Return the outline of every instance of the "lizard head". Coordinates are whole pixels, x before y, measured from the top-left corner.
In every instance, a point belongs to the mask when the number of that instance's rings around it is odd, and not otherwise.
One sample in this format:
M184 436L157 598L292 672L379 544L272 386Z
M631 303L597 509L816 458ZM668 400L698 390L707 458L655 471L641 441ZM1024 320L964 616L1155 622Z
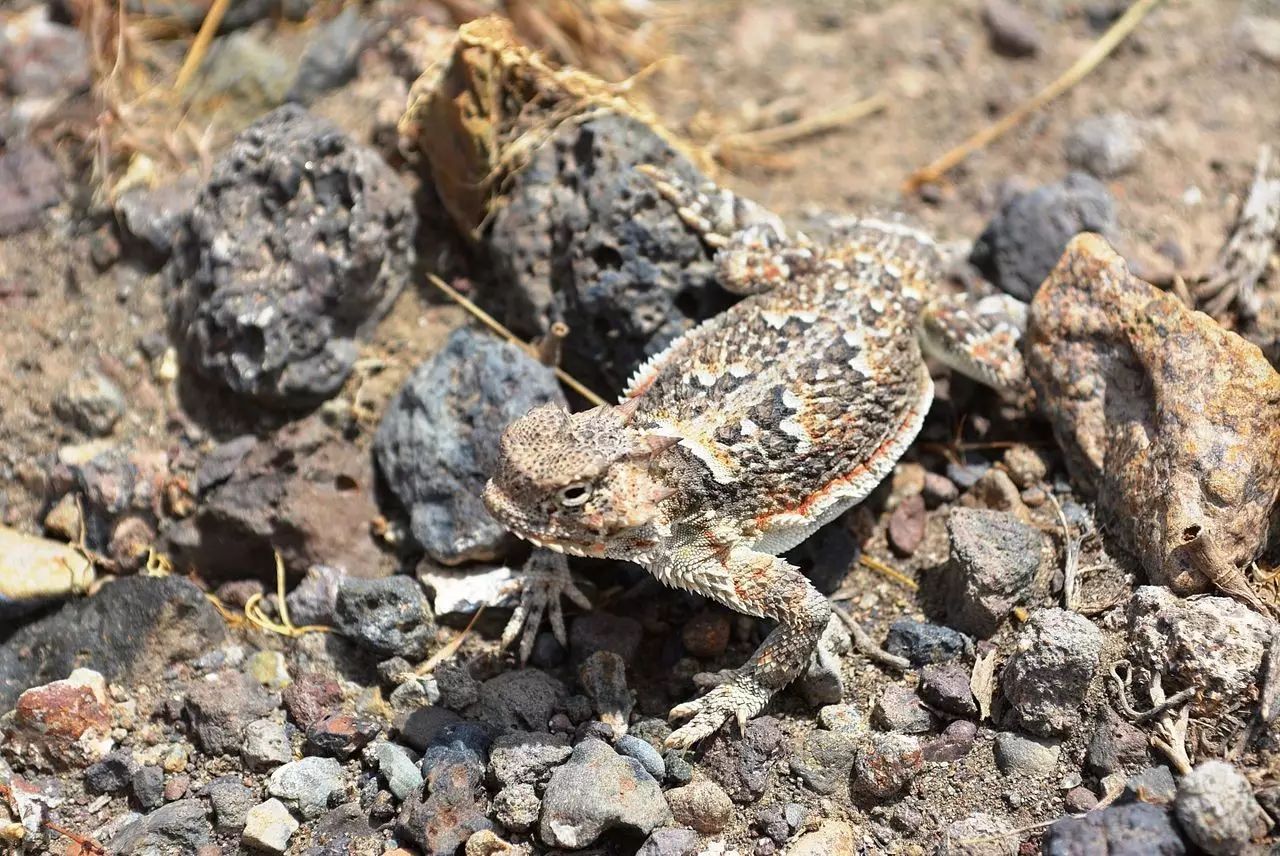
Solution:
M604 406L573 414L554 404L542 405L509 425L501 438L497 467L482 496L489 512L511 531L533 543L576 555L634 558L652 546L654 525L662 522L659 504L676 493L666 480L661 458L678 440L654 435L630 425L636 399L621 406Z

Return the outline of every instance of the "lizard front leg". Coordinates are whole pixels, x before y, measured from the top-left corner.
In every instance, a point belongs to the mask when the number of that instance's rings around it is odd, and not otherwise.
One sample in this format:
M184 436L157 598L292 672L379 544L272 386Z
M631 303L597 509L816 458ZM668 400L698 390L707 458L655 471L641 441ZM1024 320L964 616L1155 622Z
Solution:
M518 658L522 665L528 661L545 611L548 615L552 631L557 641L567 649L568 643L560 598L565 597L588 612L592 607L588 597L574 584L565 555L538 547L532 551L519 580L521 591L520 600L503 632L501 644L503 648L509 647L519 638Z
M732 715L741 725L764 708L772 696L803 672L832 614L829 603L795 567L778 557L751 549L735 538L718 538L711 532L676 539L676 547L650 569L661 582L704 595L747 615L775 620L778 624L743 667L733 670L724 681L700 698L671 709L671 718L690 718L666 739L668 748L686 748L717 730Z

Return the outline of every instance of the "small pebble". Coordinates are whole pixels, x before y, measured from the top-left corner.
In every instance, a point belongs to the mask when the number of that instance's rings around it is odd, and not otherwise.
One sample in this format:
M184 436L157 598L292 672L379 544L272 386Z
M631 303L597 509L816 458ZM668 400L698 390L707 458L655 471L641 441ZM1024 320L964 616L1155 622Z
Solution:
M982 20L988 31L993 49L1003 55L1018 58L1034 56L1040 51L1042 43L1041 34L1027 13L1007 0L987 0L983 7Z

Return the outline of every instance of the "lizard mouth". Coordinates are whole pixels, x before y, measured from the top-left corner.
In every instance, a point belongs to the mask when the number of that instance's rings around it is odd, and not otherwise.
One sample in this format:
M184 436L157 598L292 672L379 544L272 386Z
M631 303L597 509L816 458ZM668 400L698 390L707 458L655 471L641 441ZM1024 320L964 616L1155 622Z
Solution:
M564 538L548 539L514 527L509 524L505 524L509 530L522 539L527 541L538 547L582 557L601 558L605 556L606 548L604 542L583 542Z

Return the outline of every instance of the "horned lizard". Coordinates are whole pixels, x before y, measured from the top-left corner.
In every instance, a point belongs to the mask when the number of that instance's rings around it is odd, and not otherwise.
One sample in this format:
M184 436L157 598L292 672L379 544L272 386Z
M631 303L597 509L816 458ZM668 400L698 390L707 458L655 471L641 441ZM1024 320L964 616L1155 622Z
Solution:
M705 696L672 709L673 718L690 717L667 741L671 747L686 747L717 730L731 715L744 722L804 669L832 614L829 604L795 567L778 557L863 498L885 477L918 433L933 398L933 384L917 336L922 305L940 274L939 254L930 236L893 219L851 221L829 247L787 235L780 221L752 203L717 188L692 189L654 170L657 188L717 252L719 277L725 288L746 298L682 336L637 371L618 404L572 414L556 406L540 407L512 424L502 437L498 467L483 496L491 513L519 536L558 552L635 561L665 584L702 594L745 614L775 620L778 625L743 667L703 679L717 684ZM984 377L977 362L958 366Z

